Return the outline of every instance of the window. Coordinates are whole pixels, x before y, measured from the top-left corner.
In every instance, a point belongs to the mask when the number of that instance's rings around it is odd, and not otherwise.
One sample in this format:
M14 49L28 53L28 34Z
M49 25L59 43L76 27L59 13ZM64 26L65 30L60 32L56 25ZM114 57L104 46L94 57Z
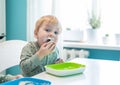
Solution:
M102 21L103 21L101 29L104 30L102 31L108 33L113 34L117 32L119 32L120 24L119 26L120 18L120 13L119 6L120 8L119 1L120 0L101 0L101 7L102 17Z
M55 7L55 12L56 16L58 16L61 21L63 28L63 29L67 28L76 29L83 29L88 28L88 22L87 24L88 18L88 12L91 4L91 0L56 0Z

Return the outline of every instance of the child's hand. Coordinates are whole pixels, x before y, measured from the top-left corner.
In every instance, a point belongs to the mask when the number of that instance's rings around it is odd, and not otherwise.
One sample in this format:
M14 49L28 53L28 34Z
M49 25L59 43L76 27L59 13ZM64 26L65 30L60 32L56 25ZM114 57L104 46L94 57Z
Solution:
M60 57L55 63L55 64L59 63L63 63L64 62L62 58L61 60Z
M45 43L42 45L37 53L40 57L43 57L51 53L54 49L56 45L56 43L52 42L48 42L46 43Z
M20 75L17 75L13 77L13 81L15 79L22 78L24 76Z

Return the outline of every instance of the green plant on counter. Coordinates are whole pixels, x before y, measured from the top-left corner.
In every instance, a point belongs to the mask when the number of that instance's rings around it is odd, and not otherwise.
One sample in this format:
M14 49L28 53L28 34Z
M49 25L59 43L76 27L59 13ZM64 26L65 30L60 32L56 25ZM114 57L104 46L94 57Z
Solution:
M91 25L92 29L96 29L100 27L101 25L101 19L99 15L98 17L93 13L91 17L89 17L89 24Z
M109 37L109 34L105 34L105 37Z

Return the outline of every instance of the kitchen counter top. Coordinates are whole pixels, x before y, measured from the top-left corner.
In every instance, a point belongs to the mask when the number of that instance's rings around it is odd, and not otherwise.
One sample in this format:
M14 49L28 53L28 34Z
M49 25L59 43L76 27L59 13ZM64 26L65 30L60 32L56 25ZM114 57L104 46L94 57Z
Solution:
M90 48L95 49L99 49L112 50L120 50L120 45L110 44L91 44L87 43L75 42L63 42L63 47L74 48L88 48L92 49Z

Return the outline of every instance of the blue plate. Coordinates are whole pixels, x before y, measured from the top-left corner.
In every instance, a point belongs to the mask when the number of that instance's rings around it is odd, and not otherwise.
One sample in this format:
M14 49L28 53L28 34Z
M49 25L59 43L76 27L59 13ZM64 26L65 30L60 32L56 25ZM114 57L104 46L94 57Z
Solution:
M51 82L46 80L39 79L35 78L23 77L25 78L21 78L14 80L10 81L0 84L1 85L51 85Z

